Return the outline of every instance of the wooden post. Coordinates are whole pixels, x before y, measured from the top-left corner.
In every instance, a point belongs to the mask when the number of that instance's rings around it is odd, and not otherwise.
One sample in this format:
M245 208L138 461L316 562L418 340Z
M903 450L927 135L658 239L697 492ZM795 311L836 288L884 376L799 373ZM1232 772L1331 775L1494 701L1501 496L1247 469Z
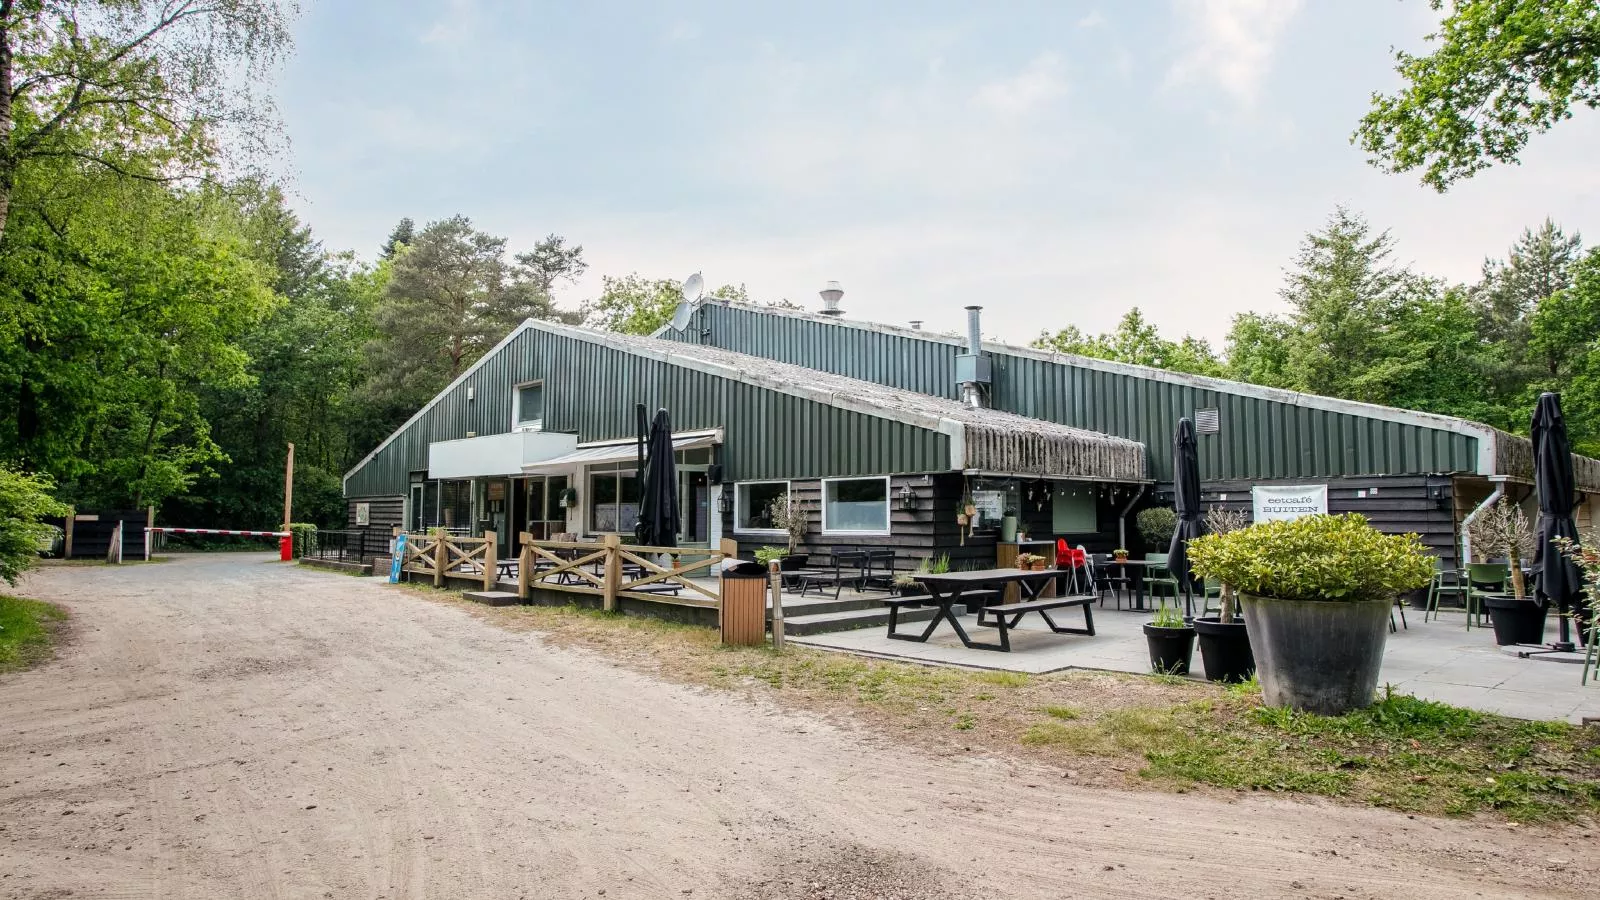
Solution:
M517 592L520 600L526 601L529 595L530 573L534 567L535 556L530 543L532 539L530 533L521 533L521 546L517 577Z
M288 532L292 521L292 486L294 467L294 445L291 441L287 446L286 469L284 492L284 517L283 531Z
M497 563L496 546L497 532L490 531L485 534L486 542L483 562L484 570L483 579L485 592L496 589L498 580L497 573Z
M147 507L147 513L146 526L144 532L144 538L145 560L148 561L151 555L152 541L152 534L151 530L154 526L155 512L154 505Z
M75 507L68 507L64 522L64 539L63 558L72 559L74 535L74 525L76 517Z
M441 531L436 537L434 584L436 588L443 586L444 574L449 559L448 548L448 535Z
M603 609L608 612L616 611L618 604L618 595L621 579L621 537L616 534L606 534L602 542L606 551L603 600Z
M769 563L769 579L772 613L772 626L773 646L775 650L782 650L784 646L784 616L781 595L781 580L780 565L778 561L774 560Z
M737 558L738 550L737 540L729 538L723 538L720 542L720 551L724 554L725 558Z

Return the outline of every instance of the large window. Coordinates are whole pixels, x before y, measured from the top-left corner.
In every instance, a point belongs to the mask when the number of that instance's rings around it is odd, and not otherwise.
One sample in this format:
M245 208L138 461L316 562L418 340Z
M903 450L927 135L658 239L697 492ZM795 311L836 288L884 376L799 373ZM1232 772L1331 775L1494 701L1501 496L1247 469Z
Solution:
M596 533L632 533L637 522L640 504L640 488L635 467L630 463L626 469L589 469L589 531Z
M823 532L870 533L885 534L889 532L889 480L885 477L859 479L832 479L823 481Z
M776 531L770 512L770 503L789 492L789 483L784 481L771 482L736 483L735 531Z
M518 385L515 390L514 411L514 429L519 430L542 430L544 411L543 386L542 382Z

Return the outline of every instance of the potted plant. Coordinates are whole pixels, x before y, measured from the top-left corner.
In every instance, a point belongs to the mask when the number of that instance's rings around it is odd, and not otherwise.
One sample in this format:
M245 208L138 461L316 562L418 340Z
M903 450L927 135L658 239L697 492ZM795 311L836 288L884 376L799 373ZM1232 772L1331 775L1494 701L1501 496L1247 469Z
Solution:
M1163 674L1188 675L1196 636L1195 629L1185 622L1176 602L1169 606L1164 596L1152 621L1143 626L1152 670Z
M793 493L785 493L774 498L767 506L767 514L773 528L784 531L787 537L787 546L785 554L780 560L780 568L787 570L801 568L808 562L808 556L796 552L804 539L808 525L808 513L803 503Z
M1126 562L1129 555L1129 551L1123 548L1117 548L1112 551L1113 559L1118 562Z
M1206 676L1210 681L1237 682L1248 680L1256 669L1246 624L1237 613L1233 586L1220 582L1219 615L1199 618L1193 622ZM1249 519L1244 511L1214 505L1207 510L1204 531L1208 534L1226 534L1246 527Z
M1511 594L1483 594L1481 600L1490 617L1497 645L1538 644L1544 640L1547 606L1527 597L1521 566L1522 559L1534 551L1535 535L1520 507L1503 498L1494 505L1484 510L1467 526L1472 548L1484 556L1503 556L1509 559Z
M1136 516L1136 528L1143 539L1147 548L1153 548L1150 552L1164 553L1168 550L1177 525L1177 516L1173 509L1166 507L1151 507L1141 510Z
M1017 540L1019 522L1017 509L1013 507L1006 507L1001 522L1001 541L1010 543Z
M1596 663L1595 649L1600 643L1600 606L1600 548L1600 531L1588 530L1582 536L1583 544L1579 544L1566 537L1555 537L1552 542L1559 551L1573 560L1581 571L1585 603L1574 610L1580 640L1586 648L1581 684L1586 684Z
M1390 608L1396 596L1429 584L1435 567L1416 534L1386 535L1371 527L1363 516L1352 513L1334 516L1314 515L1292 520L1264 522L1230 532L1203 536L1189 543L1189 560L1197 574L1218 579L1238 592L1266 704L1326 715L1338 715L1373 702L1386 637Z
M1045 568L1046 558L1038 554L1030 553L1021 553L1016 558L1016 568L1023 570L1042 570Z
M902 572L894 577L894 585L898 594L903 597L915 596L924 592L916 573Z

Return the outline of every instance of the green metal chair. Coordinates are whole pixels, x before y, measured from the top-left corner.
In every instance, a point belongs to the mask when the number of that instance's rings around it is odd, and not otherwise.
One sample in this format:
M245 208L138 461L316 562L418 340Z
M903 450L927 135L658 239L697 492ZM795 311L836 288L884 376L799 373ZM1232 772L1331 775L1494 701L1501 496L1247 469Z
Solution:
M1467 625L1468 631L1473 626L1474 618L1478 618L1478 625L1482 627L1483 609L1481 599L1486 595L1507 593L1510 589L1510 566L1504 563L1470 563L1467 568L1467 577L1469 588L1467 592Z
M1428 622L1430 615L1437 620L1439 599L1448 593L1457 596L1465 607L1470 587L1462 578L1462 574L1457 570L1447 568L1443 559L1435 557L1435 571L1429 586L1425 606L1424 622Z
M1165 595L1168 591L1175 602L1181 595L1181 586L1178 579L1168 570L1169 553L1147 553L1144 557L1148 565L1145 567L1144 582L1147 594L1152 598Z
M1202 616L1207 616L1214 612L1220 615L1221 609L1220 601L1221 595L1221 581L1213 577L1206 577L1201 587L1201 594L1204 601L1202 612ZM1214 599L1217 603L1213 604Z

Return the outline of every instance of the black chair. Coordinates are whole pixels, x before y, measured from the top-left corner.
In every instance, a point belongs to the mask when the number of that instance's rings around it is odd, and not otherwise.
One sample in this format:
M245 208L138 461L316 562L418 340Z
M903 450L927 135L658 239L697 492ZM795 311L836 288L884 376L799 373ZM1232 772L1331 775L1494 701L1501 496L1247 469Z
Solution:
M1133 589L1133 577L1124 566L1116 565L1110 554L1092 554L1092 566L1095 580L1094 587L1103 608L1107 590L1115 596L1118 612L1122 609L1123 595Z

